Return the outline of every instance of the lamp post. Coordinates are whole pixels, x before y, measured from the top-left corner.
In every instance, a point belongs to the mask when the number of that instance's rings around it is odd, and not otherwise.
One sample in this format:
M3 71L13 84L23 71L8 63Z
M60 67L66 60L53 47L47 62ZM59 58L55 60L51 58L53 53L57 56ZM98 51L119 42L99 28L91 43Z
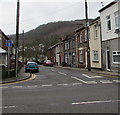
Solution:
M17 74L18 64L18 46L19 32L19 14L20 8L20 4L19 0L17 0L17 8L16 21L16 33L15 46L15 74L16 78L17 76L18 72Z
M87 67L88 71L91 71L90 60L90 53L89 40L89 28L88 15L88 11L87 7L88 9L87 4L87 0L85 0L85 11L86 23L86 27L85 25L86 30L87 44Z

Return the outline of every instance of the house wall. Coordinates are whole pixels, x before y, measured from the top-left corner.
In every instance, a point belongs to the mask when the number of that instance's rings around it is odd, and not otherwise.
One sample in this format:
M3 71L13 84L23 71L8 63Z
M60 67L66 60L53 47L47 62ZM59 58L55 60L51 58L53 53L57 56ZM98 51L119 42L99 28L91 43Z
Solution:
M77 52L78 58L78 64L77 64L79 68L86 68L87 64L87 58L86 60L87 56L87 52L86 54L87 50L87 41L85 39L86 35L85 37L85 28L81 29L79 32L75 33L77 34L77 40L78 48ZM80 52L81 50L83 54L83 58L82 56L83 60L84 61L81 61Z
M120 47L118 43L120 42L120 36L119 38L120 33L115 33L115 28L116 30L115 23L115 16L114 14L117 10L118 12L119 5L118 7L118 2L114 4L107 8L101 12L100 13L101 24L102 32L102 47L103 63L103 69L105 70L117 72L120 71L120 62L116 63L113 62L113 51L120 51L119 47L120 49ZM112 16L110 17L111 23L111 29L109 32L107 29L107 25L106 16L108 16L108 15ZM108 53L109 51L109 55L108 57ZM119 59L120 57L120 56L118 57Z
M102 30L102 41L103 41L114 38L118 37L118 36L115 32L115 19L114 12L118 11L118 5L116 2L115 4L101 12L100 13L101 24ZM107 25L106 16L107 16L110 15L111 22L112 30L108 31L107 29Z
M116 38L117 39L112 39L107 41L103 41L102 44L103 48L102 46L103 60L103 69L106 70L107 70L107 63L106 56L107 58L106 54L106 51L109 50L110 52L110 70L115 72L119 72L120 70L120 64L116 63L113 62L113 51L119 51L118 48L118 46L120 39Z
M100 28L100 24L97 24L98 21L94 23L90 26L90 41L89 39L90 52L91 66L91 68L102 68L101 61L101 43ZM98 51L98 60L94 60L94 51ZM95 27L93 26L98 25L96 26L97 32L98 37L96 39L95 34Z

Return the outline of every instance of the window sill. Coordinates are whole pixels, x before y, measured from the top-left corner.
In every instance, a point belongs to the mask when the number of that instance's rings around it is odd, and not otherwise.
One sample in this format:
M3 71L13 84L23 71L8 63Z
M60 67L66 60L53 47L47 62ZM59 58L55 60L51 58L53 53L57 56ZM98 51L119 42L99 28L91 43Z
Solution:
M120 64L120 62L113 62L113 64Z
M94 61L96 60L92 61L92 62L97 63L99 63L99 61Z

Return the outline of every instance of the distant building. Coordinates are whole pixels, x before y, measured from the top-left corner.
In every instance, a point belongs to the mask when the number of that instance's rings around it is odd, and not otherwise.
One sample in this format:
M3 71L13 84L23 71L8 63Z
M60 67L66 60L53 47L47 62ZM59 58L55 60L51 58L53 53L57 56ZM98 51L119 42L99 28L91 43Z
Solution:
M52 60L50 61L54 62L54 64L58 66L62 65L62 64L64 60L63 46L63 42L60 42L52 46L48 49L47 55L47 59Z
M119 46L120 40L120 8L119 10L120 6L120 2L119 0L115 0L117 1L112 2L106 6L99 10L100 14L101 25L102 33L102 46L103 62L103 69L105 70L119 72L120 70L120 44Z
M64 38L63 42L64 46L64 65L69 66L76 67L76 39L74 35L68 35Z

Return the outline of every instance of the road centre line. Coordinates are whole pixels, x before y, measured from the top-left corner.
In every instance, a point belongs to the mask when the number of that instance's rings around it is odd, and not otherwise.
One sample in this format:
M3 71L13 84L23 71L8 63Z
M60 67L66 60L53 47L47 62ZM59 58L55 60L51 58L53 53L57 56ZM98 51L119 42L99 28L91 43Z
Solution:
M64 75L66 76L67 74L60 72L58 72L59 74Z
M112 83L112 81L108 80L100 80L101 83Z
M88 78L102 78L102 76L95 76L91 77L86 74L81 74L84 76Z
M16 106L3 106L1 107L0 105L0 109L2 109L13 108L18 107Z
M120 100L105 100L103 101L90 101L80 102L72 103L72 105L77 105L88 104L92 104L103 103L107 103L116 102L120 101Z
M48 84L44 85L40 85L43 87L45 87L54 86L52 84Z
M67 86L71 84L69 84L56 84L59 86Z

